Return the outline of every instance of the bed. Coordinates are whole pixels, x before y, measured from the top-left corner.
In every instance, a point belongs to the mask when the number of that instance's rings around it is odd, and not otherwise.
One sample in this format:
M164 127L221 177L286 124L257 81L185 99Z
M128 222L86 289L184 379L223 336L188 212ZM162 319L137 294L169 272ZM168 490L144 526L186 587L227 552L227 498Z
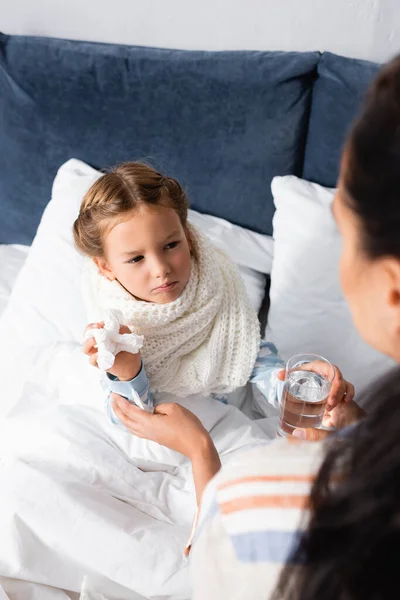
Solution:
M98 599L190 599L188 565L182 554L196 506L189 465L182 457L127 435L106 422L100 400L103 392L96 372L83 359L80 343L85 320L78 276L80 258L72 246L71 225L83 194L102 168L127 160L145 159L182 181L192 202L192 220L229 253L238 265L264 326L271 299L267 333L288 356L298 348L326 354L343 367L345 375L367 385L371 375L389 367L387 360L366 348L351 329L337 278L337 265L340 242L329 215L343 141L368 84L379 66L330 54L266 52L193 52L101 44L0 34L0 340L0 372L4 383L0 402L0 598L35 600ZM244 397L233 407L202 398L190 406L208 427L224 461L233 460L237 451L272 438L274 413ZM339 340L340 326L346 333L347 356ZM300 250L305 270L295 265ZM325 239L326 252L314 252ZM361 365L347 358L357 354ZM300 330L301 323L316 323ZM314 313L304 312L311 303Z

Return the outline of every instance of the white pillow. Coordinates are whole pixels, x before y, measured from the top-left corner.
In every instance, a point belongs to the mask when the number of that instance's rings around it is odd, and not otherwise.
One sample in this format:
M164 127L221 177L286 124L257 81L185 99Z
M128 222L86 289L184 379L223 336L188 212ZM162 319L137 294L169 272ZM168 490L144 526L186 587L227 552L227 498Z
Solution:
M6 307L15 281L26 259L29 250L29 246L6 244L0 244L0 315L0 317Z
M0 336L7 341L14 337L35 344L50 343L60 341L81 341L82 333L86 320L81 291L81 281L80 274L82 259L73 244L72 225L78 213L81 201L85 193L101 173L78 160L72 159L60 167L53 185L52 198L45 210L26 262L16 282L8 305L0 322ZM265 289L265 274L271 268L273 243L272 238L251 232L222 220L191 211L191 219L238 263L247 289L256 310L260 308ZM262 274L255 269L263 270Z
M349 310L340 288L338 265L341 251L341 239L331 211L335 190L302 180L294 176L274 177L272 188L276 210L273 223L275 244L270 293L271 302L266 333L266 338L275 343L282 357L286 360L294 354L305 352L320 354L340 367L345 377L360 391L379 375L395 364L389 358L373 350L361 339L352 322Z
M189 210L189 221L209 237L213 244L225 251L238 268L253 306L258 314L266 291L266 275L271 273L273 258L273 238L257 233L233 224L223 219Z

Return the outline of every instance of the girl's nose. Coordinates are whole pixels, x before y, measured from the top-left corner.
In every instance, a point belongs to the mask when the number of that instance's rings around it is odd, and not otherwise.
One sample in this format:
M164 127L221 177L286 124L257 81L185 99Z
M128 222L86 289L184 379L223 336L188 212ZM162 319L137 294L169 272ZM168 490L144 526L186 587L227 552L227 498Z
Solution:
M157 259L156 258L153 262L152 267L152 272L154 277L158 279L165 279L165 278L170 272L170 268L167 262L163 260Z

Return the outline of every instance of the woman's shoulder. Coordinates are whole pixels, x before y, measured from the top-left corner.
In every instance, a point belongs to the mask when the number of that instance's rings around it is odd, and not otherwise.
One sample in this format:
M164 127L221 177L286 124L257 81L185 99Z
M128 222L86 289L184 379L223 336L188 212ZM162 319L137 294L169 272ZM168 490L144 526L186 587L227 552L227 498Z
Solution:
M266 599L274 588L282 566L289 560L298 543L301 532L307 524L307 511L308 499L312 484L324 455L323 445L319 443L309 443L298 441L278 440L237 454L220 471L210 483L204 492L197 531L193 542L191 570L196 589L202 589L202 594L194 595L195 600L199 597L230 599L242 597L237 591L247 586L248 597ZM206 572L210 574L206 584L201 575Z
M261 476L279 481L280 476L287 480L291 476L312 474L319 465L324 454L324 443L312 443L293 438L283 438L259 444L253 448L235 453L214 478L218 486L226 485L231 481L242 477Z
M200 513L200 521L207 516L209 503L216 505L219 512L223 517L246 511L245 518L250 517L249 511L256 509L258 516L267 517L269 509L297 508L302 509L306 501L311 486L323 459L325 452L323 443L316 443L304 442L293 439L283 439L259 445L253 449L236 453L221 469L211 482L205 492ZM228 527L231 520L227 517L226 522ZM263 507L268 510L262 512Z

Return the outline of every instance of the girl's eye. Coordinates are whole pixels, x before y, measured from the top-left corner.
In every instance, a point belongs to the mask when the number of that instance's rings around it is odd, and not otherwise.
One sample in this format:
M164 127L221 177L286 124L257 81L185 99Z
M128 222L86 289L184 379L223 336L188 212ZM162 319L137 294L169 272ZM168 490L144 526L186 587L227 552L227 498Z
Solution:
M174 248L177 247L180 242L179 241L175 241L170 243L165 246L165 249L169 250Z
M135 264L141 261L144 257L141 255L139 256L134 257L128 261L128 263Z

